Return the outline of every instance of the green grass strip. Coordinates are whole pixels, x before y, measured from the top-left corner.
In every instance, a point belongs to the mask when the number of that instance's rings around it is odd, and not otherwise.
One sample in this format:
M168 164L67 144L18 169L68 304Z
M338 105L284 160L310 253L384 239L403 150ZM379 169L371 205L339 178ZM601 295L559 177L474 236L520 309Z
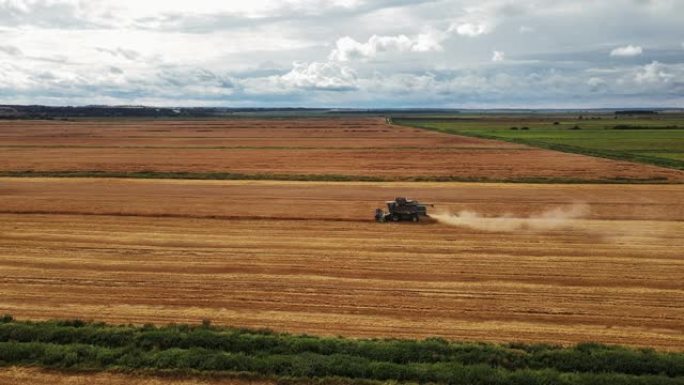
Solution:
M484 134L466 130L460 130L456 127L452 128L437 128L429 125L429 121L408 120L394 119L393 123L404 126L446 133L485 139L489 139L527 145L540 148L569 153L573 153L591 156L649 164L680 170L684 170L684 162L678 160L649 156L631 152L621 151L615 151L607 149L596 149L557 143L548 142L541 140L518 138Z
M79 321L18 322L8 315L0 319L0 366L34 366L64 370L110 370L223 374L245 373L256 376L317 380L335 378L357 381L387 381L458 384L684 384L684 352L670 353L589 343L568 347L540 344L502 344L451 342L438 338L421 340L329 338L212 326L207 321L201 325L135 326L119 326Z

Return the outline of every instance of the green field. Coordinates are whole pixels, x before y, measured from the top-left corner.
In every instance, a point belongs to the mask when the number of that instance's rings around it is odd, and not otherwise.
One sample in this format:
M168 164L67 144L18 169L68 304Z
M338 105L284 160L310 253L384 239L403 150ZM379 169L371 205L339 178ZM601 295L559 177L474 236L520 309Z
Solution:
M434 130L441 132L501 140L561 151L653 164L660 166L684 170L684 116L674 114L639 118L616 117L609 115L580 117L576 115L551 116L535 115L505 116L488 116L416 117L394 118L392 123Z
M203 325L135 326L118 326L88 323L83 321L17 322L9 315L0 318L0 366L29 366L74 371L120 370L128 372L206 374L218 377L261 378L273 379L280 383L361 384L404 383L520 385L539 384L579 385L584 384L684 384L684 354L590 344L565 347L549 345L458 343L435 338L420 341L388 339L358 340L339 338L326 338L241 329L214 327L207 321Z

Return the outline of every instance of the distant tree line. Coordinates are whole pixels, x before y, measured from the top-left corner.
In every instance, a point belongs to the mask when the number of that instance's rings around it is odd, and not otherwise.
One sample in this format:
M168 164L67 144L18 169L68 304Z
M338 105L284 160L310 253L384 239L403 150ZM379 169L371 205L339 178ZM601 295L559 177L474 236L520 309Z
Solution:
M238 117L248 117L257 115L263 117L296 116L324 116L328 114L346 114L346 110L314 108L240 108L218 107L181 107L119 106L96 105L88 106L54 106L32 105L0 105L0 119L34 119L61 120L73 118L201 118L233 116ZM364 115L358 110L350 110L349 113ZM375 116L382 113L374 112Z
M656 115L658 112L654 110L617 110L619 111L615 111L615 115Z
M11 119L52 119L83 118L90 117L95 118L118 117L135 117L139 118L144 117L207 117L215 115L215 110L208 108L160 108L140 106L80 106L76 107L66 106L61 107L34 105L23 106L19 105L9 105L7 106L0 106L0 118Z

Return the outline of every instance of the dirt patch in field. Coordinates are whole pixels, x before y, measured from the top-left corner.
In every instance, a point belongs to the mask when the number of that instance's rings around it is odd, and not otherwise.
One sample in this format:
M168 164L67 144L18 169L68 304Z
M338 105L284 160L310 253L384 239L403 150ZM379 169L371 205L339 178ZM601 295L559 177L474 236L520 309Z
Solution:
M35 385L39 384L62 385L268 385L275 384L275 382L227 379L223 380L213 379L187 378L161 377L115 373L61 373L57 371L53 371L34 368L26 368L11 367L7 368L0 368L0 385Z
M589 186L446 184L342 184L311 183L93 180L0 180L0 187L0 286L0 313L11 313L20 318L41 319L74 317L120 323L198 323L205 318L222 325L271 328L290 332L359 337L384 336L422 338L435 335L457 340L571 343L591 341L684 350L684 283L682 189L677 186ZM592 208L578 226L530 232L496 232L430 223L375 224L371 221L372 208L401 191L419 199L434 199L436 205L490 212L501 209L523 215L570 204L579 198ZM213 215L227 215L226 219L208 219ZM272 219L248 219L260 214ZM113 211L118 215L91 215Z
M0 171L99 171L122 172L150 171L171 172L226 172L256 174L333 174L397 178L420 177L438 177L502 179L545 178L596 180L621 178L647 180L684 181L684 172L645 165L556 152L503 142L457 136L385 124L383 119L352 119L235 120L213 121L47 122L0 122Z

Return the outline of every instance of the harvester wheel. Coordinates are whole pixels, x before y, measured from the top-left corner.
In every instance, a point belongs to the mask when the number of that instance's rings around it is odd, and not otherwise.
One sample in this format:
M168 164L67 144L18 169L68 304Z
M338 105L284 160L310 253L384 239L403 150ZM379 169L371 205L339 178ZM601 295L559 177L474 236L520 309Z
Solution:
M401 219L400 218L398 215L394 214L393 213L390 217L391 221L396 222L397 222Z
M417 215L413 215L411 219L413 223L414 222L419 222L419 216Z

